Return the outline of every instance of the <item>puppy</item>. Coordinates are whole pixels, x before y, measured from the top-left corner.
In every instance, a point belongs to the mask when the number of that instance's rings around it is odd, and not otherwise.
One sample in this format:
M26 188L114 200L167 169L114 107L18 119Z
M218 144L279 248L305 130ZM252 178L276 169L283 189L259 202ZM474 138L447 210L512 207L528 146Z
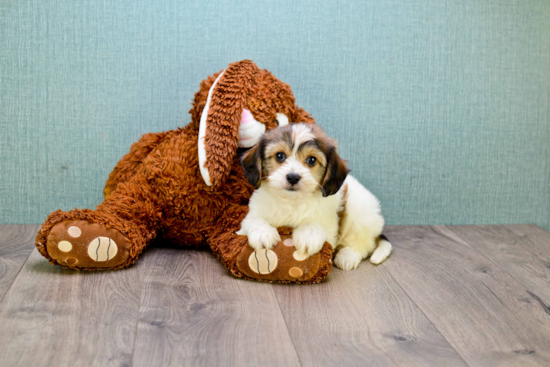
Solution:
M299 123L273 129L264 134L258 143L243 156L242 161L248 180L256 189L250 200L248 213L241 224L241 228L236 234L248 236L249 245L255 249L270 249L281 240L276 227L288 226L293 228L293 244L302 255L308 257L320 251L326 240L337 250L334 262L337 267L346 270L356 269L361 261L370 255L371 264L379 264L390 255L392 247L389 241L381 234L384 224L377 198L351 176L345 163L337 154L336 142L328 137L317 125Z

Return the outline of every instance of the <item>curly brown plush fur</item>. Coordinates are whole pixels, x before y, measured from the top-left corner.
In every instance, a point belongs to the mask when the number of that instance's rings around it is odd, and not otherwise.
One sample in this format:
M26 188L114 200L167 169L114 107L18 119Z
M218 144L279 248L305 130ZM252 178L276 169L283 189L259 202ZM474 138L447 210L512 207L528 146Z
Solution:
M37 235L36 244L41 254L51 262L69 269L81 270L116 269L126 267L135 262L146 246L159 236L185 247L209 245L231 274L250 279L287 282L312 283L322 281L331 269L332 248L327 243L319 255L319 265L313 275L305 275L288 280L264 274L253 275L245 261L238 262L237 257L248 247L246 237L235 234L248 210L247 203L254 189L247 181L237 154L237 146L242 110L247 108L256 120L264 124L267 130L277 127L276 113L284 113L291 121L314 123L310 115L296 105L291 89L266 70L261 70L250 60L229 64L213 89L206 125L205 143L206 159L204 166L209 171L211 186L207 185L201 176L198 157L198 142L201 116L205 107L209 91L221 72L214 74L202 82L193 102L190 112L192 119L189 125L172 131L146 134L132 146L129 153L121 159L108 178L104 191L105 199L95 210L77 209L67 212L58 211L51 213ZM298 262L282 253L276 253L280 260L301 267ZM288 233L288 229L281 229L282 233Z

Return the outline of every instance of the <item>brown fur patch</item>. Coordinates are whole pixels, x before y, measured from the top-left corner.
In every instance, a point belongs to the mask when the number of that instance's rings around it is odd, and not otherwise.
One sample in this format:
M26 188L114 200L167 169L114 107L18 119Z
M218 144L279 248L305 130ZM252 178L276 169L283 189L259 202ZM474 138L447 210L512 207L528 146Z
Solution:
M265 148L264 153L264 159L266 160L271 159L275 159L275 155L279 152L280 152L284 153L286 157L290 157L292 153L291 147L289 146L287 142L280 140L278 141L272 141L268 142Z
M342 188L342 201L341 205L342 209L338 214L339 220L339 231L338 235L341 236L342 224L346 221L347 217L347 212L346 208L348 197L348 187L346 183Z
M328 146L326 156L327 154L327 165L325 175L321 184L324 190L324 195L329 196L335 194L340 188L348 174L349 170L344 160L339 157L336 151L336 147L332 146Z
M260 148L258 143L257 145L250 149L242 158L242 163L248 182L256 189L260 188L260 183L262 179L262 162Z
M295 156L298 161L302 163L305 167L309 169L312 175L316 180L317 182L321 183L326 171L326 157L324 153L320 150L318 146L314 145L307 145L301 149L299 148ZM308 157L313 157L317 160L315 164L311 167L307 162Z

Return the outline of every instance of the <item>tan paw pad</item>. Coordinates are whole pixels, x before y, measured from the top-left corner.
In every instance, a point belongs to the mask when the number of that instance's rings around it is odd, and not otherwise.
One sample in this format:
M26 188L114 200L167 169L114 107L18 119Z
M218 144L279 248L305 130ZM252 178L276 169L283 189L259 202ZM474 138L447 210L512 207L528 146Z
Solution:
M88 247L88 256L93 260L98 262L102 262L107 261L114 258L118 252L118 248L114 240L110 238L106 237L98 237L91 242Z
M297 267L294 267L289 270L289 274L291 277L298 278L302 276L303 274L303 270Z
M251 270L258 274L270 274L276 269L278 262L277 255L273 251L264 249L259 250L255 251L249 256L248 263Z
M60 241L58 244L58 249L63 252L69 252L72 250L73 246L71 243L71 242L64 240L65 241Z
M70 236L74 238L79 238L82 232L80 228L75 226L70 226L67 231Z

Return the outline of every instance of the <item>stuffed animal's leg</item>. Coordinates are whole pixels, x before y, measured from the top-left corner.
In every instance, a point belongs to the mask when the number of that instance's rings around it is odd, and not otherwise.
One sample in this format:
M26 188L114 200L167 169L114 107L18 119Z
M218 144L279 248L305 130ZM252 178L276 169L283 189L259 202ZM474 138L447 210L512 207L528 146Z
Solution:
M131 146L130 150L117 164L108 177L104 190L104 197L108 197L117 187L120 182L129 182L142 166L144 161L149 155L165 138L170 133L166 132L162 132L160 133L151 133L145 134L136 142Z
M287 283L291 282L302 283L317 283L325 279L331 269L333 248L326 242L320 252L307 258L300 256L297 252L292 242L292 230L288 228L277 228L282 240L270 250L263 249L255 251L250 247L246 236L240 236L235 233L240 229L240 225L248 211L248 206L235 206L228 209L208 236L208 242L211 248L232 275L248 279Z
M65 212L59 210L50 214L37 236L36 245L41 254L47 258L53 265L58 264L66 268L81 270L102 270L124 268L135 262L142 251L156 236L156 232L160 225L161 215L161 207L145 179L136 174L129 183L119 184L109 197L94 210L85 209L81 210L77 209Z

